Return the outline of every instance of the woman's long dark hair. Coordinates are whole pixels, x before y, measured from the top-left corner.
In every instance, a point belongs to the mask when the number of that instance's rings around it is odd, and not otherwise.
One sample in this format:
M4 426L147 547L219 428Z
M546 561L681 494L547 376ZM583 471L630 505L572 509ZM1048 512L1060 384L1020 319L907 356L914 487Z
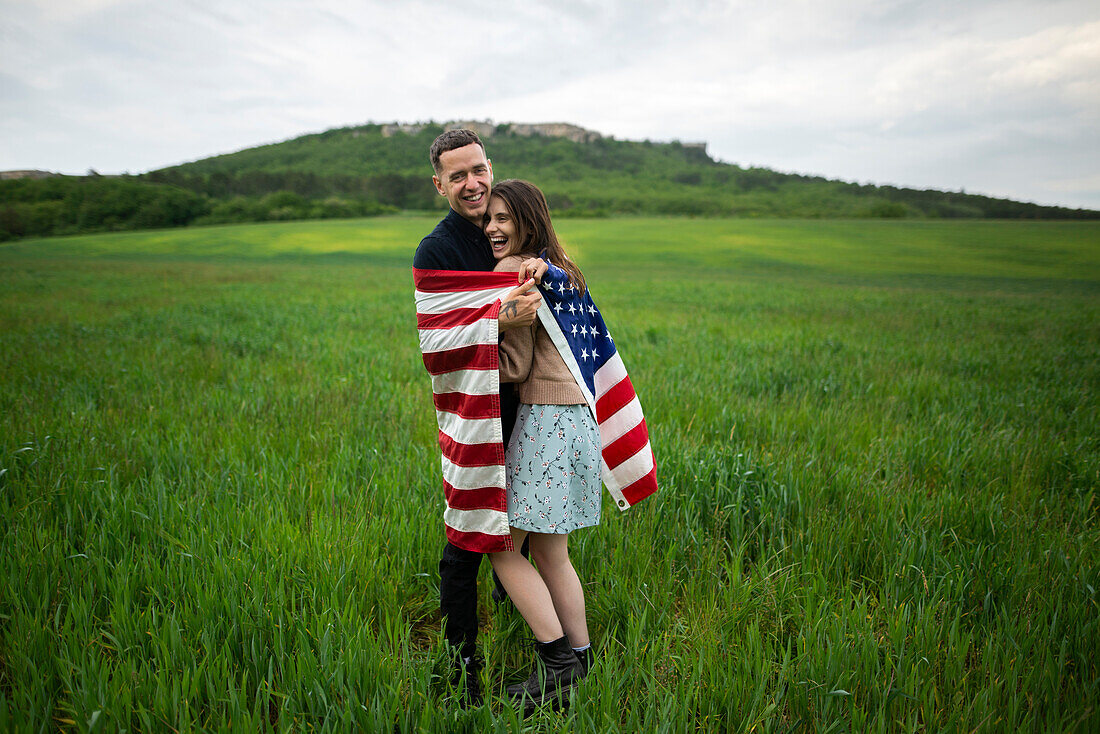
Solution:
M547 260L567 272L572 286L583 294L586 288L583 276L579 268L566 254L553 229L548 206L543 193L533 184L524 180L511 179L492 184L491 194L501 198L508 210L516 227L518 243L512 247L508 255L521 254L539 255L544 252Z

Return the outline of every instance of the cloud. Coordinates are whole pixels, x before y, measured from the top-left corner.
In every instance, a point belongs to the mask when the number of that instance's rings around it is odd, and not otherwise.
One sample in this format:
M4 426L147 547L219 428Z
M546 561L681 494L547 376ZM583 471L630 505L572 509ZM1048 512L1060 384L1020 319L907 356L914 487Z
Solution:
M540 0L517 4L472 0L460 6L432 0L350 2L90 0L43 2L0 0L6 23L0 35L0 168L47 167L69 170L141 170L360 121L490 118L499 121L569 121L623 138L706 140L712 153L726 159L852 179L979 190L1100 207L1094 187L1055 189L1043 183L1085 180L1100 164L1100 70L1100 10L1085 2L848 0L826 3L786 0L763 4L741 0Z

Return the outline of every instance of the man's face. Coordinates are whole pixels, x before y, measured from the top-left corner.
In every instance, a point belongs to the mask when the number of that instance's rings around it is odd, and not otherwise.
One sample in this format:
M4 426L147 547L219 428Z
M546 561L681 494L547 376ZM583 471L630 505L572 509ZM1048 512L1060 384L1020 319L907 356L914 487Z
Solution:
M441 169L440 173L432 178L439 194L447 198L452 209L465 218L481 228L488 205L492 181L492 173L491 162L487 159L481 146L476 143L471 144L440 154L439 158Z

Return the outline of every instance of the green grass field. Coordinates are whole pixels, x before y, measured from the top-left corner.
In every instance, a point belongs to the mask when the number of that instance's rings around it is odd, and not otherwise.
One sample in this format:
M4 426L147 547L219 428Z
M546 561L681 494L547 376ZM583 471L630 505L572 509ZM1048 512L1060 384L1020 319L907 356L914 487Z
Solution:
M531 660L527 629L511 606L495 610L482 583L482 645L492 697L482 709L460 710L444 683L437 600L442 498L429 383L418 356L409 265L413 248L436 220L409 216L367 220L252 225L21 241L0 249L0 731L233 729L409 731L1095 731L1100 725L1100 506L1100 225L1083 223L766 221L667 219L562 220L558 229L584 269L643 399L662 491L623 515L606 501L603 524L573 537L573 556L585 585L598 666L566 711L521 719L502 698L503 685L525 676Z

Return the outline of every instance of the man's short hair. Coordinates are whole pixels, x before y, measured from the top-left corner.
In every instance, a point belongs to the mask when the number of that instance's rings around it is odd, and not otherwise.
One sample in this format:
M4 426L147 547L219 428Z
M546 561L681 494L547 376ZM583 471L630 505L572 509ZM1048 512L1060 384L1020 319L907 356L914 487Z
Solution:
M468 129L446 130L434 140L430 148L429 156L432 167L437 175L441 172L440 156L443 153L476 143L485 151L485 147L476 132Z

